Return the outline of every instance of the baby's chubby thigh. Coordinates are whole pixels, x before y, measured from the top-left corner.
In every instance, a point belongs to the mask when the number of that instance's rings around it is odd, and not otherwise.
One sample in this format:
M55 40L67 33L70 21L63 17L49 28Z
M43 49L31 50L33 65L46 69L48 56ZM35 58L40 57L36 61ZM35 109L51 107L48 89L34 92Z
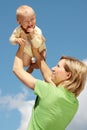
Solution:
M29 44L27 45L25 45L24 50L23 58L23 62L24 66L29 66L31 63L31 58L33 57L32 48L31 50L31 45Z

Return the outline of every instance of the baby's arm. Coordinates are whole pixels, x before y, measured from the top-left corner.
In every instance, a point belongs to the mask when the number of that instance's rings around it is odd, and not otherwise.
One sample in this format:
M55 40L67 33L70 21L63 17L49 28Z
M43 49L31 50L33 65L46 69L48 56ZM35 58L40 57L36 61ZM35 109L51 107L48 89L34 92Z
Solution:
M9 39L12 44L21 44L21 41L25 41L24 42L26 41L22 38L21 38L20 34L21 36L19 28L16 28L13 32L11 36L10 35L10 39Z
M44 42L45 44L45 39L43 35L42 34L41 30L37 27L38 28L34 29L34 31L29 34L31 39L31 43L35 48L39 48Z

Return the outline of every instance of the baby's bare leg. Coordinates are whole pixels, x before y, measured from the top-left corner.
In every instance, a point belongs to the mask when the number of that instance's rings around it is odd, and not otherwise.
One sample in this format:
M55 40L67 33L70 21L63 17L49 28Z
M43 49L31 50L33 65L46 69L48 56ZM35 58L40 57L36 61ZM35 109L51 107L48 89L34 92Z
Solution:
M32 65L32 61L30 56L25 53L23 55L23 65L26 67L28 67L27 71L28 73L32 73L32 72L34 68Z
M32 62L30 66L27 70L27 72L32 73L33 70L35 69L39 69L37 62L33 63ZM44 58L42 59L46 60L46 50L45 49L41 52L40 51L40 55Z
M34 69L38 69L38 67L37 63L31 63L30 67L28 67L27 71L28 73L32 73Z
M31 65L31 57L25 53L23 55L23 65L26 67Z

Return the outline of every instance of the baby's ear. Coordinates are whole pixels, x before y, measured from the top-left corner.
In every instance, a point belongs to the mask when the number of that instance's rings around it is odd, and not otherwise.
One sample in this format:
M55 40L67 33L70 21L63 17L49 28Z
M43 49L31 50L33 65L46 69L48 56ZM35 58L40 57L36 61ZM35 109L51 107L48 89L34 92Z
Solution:
M19 20L17 20L17 23L20 24Z
M17 17L17 23L20 24L20 21Z

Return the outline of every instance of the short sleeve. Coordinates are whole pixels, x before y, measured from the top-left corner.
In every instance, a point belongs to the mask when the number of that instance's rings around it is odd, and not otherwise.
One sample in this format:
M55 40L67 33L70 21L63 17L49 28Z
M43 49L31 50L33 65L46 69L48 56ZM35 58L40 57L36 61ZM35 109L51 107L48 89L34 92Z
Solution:
M34 94L40 97L41 98L43 98L47 96L48 93L49 95L50 88L50 84L44 81L38 80L37 80L35 85Z
M38 27L36 25L35 29L38 34L42 34L42 30Z
M20 28L18 27L16 28L15 28L11 36L10 35L10 39L9 39L12 44L15 44L15 39L20 37Z

